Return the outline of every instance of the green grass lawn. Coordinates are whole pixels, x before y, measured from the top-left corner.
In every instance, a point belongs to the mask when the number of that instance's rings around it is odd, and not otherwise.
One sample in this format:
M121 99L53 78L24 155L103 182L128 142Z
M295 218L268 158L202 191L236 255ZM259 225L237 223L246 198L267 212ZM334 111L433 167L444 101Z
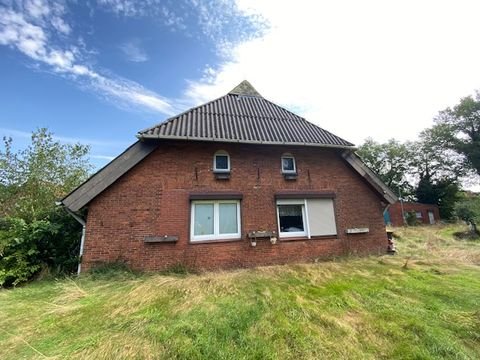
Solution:
M440 227L396 228L398 253L394 256L343 259L312 264L301 264L195 275L139 275L123 272L70 279L36 281L18 289L0 291L0 359L39 358L119 359L127 358L192 359L314 359L337 358L362 359L471 359L480 358L480 240L455 240L453 233L462 229L458 226Z

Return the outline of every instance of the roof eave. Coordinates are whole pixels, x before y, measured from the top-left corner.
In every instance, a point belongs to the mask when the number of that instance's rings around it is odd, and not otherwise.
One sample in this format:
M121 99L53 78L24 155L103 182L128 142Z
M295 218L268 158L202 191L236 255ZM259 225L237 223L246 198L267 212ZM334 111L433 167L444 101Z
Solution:
M173 140L196 141L212 142L233 143L251 144L262 145L271 145L294 146L303 146L320 147L327 148L348 149L353 151L357 148L353 145L346 145L324 144L317 143L295 142L269 141L248 140L228 139L217 138L209 137L210 138L202 137L180 136L175 136L169 135L167 136L143 134L139 133L136 135L139 140Z
M59 203L74 212L78 211L88 204L92 200L147 156L158 146L158 143L152 142L148 142L136 141L123 152L110 162L91 176L84 182L59 201Z
M392 190L370 169L366 166L359 156L352 151L347 151L347 150L342 153L342 156L347 163L375 189L378 193L388 204L392 204L398 201L398 198Z

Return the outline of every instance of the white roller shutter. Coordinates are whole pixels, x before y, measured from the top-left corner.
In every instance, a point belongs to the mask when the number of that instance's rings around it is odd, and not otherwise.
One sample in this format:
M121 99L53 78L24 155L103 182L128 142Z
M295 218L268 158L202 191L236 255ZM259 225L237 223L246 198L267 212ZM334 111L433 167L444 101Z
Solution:
M310 236L336 235L337 233L334 210L333 199L306 199L308 221Z

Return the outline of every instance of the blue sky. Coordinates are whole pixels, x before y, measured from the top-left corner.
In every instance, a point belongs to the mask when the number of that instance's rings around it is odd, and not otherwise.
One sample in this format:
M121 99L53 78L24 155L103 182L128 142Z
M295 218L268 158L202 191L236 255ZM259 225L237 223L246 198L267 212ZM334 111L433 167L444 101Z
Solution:
M103 0L88 2L28 0L2 2L0 9L0 95L0 130L3 135L12 136L18 147L26 143L30 132L38 127L47 127L63 141L78 141L92 145L92 161L99 167L135 140L136 132L196 104L195 100L184 95L189 82L202 78L209 65L221 62L226 56L225 49L260 32L258 24L237 9L234 3L182 1L149 1L143 2Z
M393 137L402 140L414 140L420 131L432 125L437 113L480 88L480 48L478 44L480 4L479 0L362 0L319 1L315 0L278 1L272 0L57 0L0 0L0 135L11 135L19 147L25 145L30 132L38 127L47 127L63 141L78 141L92 145L92 161L99 167L135 140L136 131L160 122L169 116L225 94L244 79L248 79L264 97L293 111L322 127L358 145L369 136L381 142Z

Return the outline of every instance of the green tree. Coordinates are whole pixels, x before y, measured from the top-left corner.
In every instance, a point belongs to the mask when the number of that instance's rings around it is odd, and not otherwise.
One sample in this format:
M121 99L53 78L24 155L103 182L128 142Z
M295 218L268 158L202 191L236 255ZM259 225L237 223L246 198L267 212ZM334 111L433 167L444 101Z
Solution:
M412 155L410 143L402 143L394 139L390 139L387 143L379 143L369 138L358 148L357 153L371 170L377 173L381 180L388 186L398 195L406 196L410 194L413 189L407 180L407 175L410 168L410 159Z
M14 285L28 280L43 268L50 268L57 272L74 272L78 259L78 250L81 231L81 226L65 211L55 205L55 201L64 196L86 179L91 168L87 158L89 146L77 144L63 144L54 140L53 135L45 129L40 129L32 133L31 144L24 150L13 151L13 140L4 138L4 148L0 150L0 229L0 287Z
M462 163L460 155L450 149L443 146L442 139L439 133L431 129L426 129L421 133L418 141L401 143L393 138L385 143L378 143L371 139L367 139L365 143L360 146L357 153L370 168L378 174L380 178L398 194L401 194L404 199L420 201L421 203L438 204L442 218L451 218L453 214L453 208L457 197L459 179L467 173Z
M438 204L441 217L445 219L450 219L453 215L454 205L458 198L459 184L459 179L467 173L459 158L458 154L443 146L438 138L438 134L431 129L426 129L420 135L420 139L412 144L412 149L409 173L412 178L416 178L418 182L414 193L417 200L422 203L433 204Z
M31 143L26 149L13 152L13 142L11 138L4 138L4 149L0 149L0 201L2 205L0 212L0 217L19 217L28 222L45 218L55 208L55 201L64 196L86 179L91 168L87 157L89 146L78 144L64 144L54 140L52 132L42 128L32 133Z
M455 151L462 156L466 165L474 170L480 176L480 92L477 91L475 97L469 96L461 99L459 103L452 108L448 108L440 112L435 120L436 124L432 130L437 134L437 138L441 139L441 143L444 147Z
M468 171L462 163L462 156L444 146L442 135L432 128L424 129L420 134L419 140L411 143L409 143L410 149L408 165L410 174L419 178L429 177L432 179L451 179L456 181L460 178L466 175Z
M462 219L469 224L472 228L473 232L480 235L480 231L478 229L478 224L480 224L480 197L476 196L478 197L468 198L458 202L455 206L455 212L458 218Z
M418 201L422 203L438 205L441 218L446 219L450 219L454 214L454 207L459 198L459 187L457 182L453 179L445 178L437 180L432 180L430 176L421 178L415 190L415 195Z

